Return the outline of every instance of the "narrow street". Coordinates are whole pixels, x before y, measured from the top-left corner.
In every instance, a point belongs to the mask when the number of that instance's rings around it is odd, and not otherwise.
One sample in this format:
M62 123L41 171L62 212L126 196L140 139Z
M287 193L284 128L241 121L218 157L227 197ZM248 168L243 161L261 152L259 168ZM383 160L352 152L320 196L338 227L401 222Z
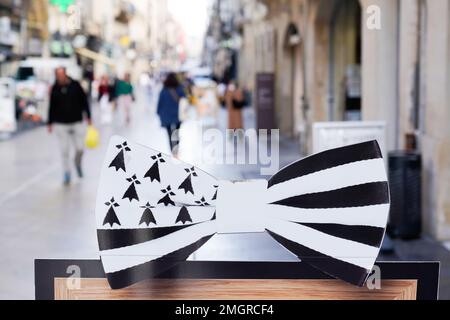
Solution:
M314 267L324 275L362 286L348 297L362 298L361 292L371 289L369 273L386 285L368 298L379 299L383 295L403 299L450 299L450 107L450 0L358 0L200 0L187 2L180 0L3 0L0 9L0 299L69 299L86 284L68 288L64 279L108 279L107 290L121 288L158 273L159 277L168 261L208 261L185 265L227 265L225 261L254 262L299 262L291 265ZM405 280L417 283L406 283L400 296L390 294L390 281ZM254 265L262 265L262 279L268 279L265 263L245 263L255 276ZM67 268L68 264L79 265L81 275ZM392 263L394 273L377 262ZM241 298L229 290L224 297ZM347 298L333 290L334 298ZM302 273L291 279L306 280ZM157 151L149 155L144 146ZM281 298L290 297L282 288Z

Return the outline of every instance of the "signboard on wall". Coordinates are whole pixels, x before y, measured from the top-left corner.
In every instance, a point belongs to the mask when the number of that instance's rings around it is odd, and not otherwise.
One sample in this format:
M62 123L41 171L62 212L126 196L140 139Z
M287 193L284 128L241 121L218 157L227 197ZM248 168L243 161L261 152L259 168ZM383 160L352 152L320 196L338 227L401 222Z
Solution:
M353 122L318 122L313 124L313 153L321 152L330 149L358 143L373 140L377 140L379 144L384 157L386 158L387 154L386 145L386 125L384 121L377 122L355 121Z
M257 129L267 129L269 130L275 128L274 118L275 98L275 77L273 73L258 73L256 76L256 90L255 97L256 105Z

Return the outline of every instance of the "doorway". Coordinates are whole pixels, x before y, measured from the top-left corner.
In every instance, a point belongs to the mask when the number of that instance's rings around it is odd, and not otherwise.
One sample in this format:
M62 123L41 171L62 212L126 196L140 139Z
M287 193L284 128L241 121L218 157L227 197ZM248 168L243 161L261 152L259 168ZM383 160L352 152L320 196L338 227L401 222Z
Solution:
M362 96L361 91L362 81L361 77L362 45L362 32L361 27L362 15L362 11L358 0L339 0L335 4L331 17L330 25L329 66L329 80L328 107L329 121L356 121L361 120L361 116Z

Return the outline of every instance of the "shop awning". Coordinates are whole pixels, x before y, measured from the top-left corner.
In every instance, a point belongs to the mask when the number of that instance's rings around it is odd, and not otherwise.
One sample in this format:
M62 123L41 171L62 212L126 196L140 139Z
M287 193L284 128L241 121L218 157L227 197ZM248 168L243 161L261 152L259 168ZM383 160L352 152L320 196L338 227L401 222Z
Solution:
M115 67L115 63L114 60L109 57L86 48L78 48L77 50L76 48L76 53L80 55L90 59L98 62L103 63L112 67Z

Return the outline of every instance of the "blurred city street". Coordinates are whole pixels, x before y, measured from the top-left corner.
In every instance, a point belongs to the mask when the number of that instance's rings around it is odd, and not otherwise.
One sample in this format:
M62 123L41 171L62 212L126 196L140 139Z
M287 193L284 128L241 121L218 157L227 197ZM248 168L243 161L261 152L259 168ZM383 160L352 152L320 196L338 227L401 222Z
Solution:
M34 299L34 259L100 259L95 212L101 171L110 138L118 135L200 168L220 180L241 180L266 179L285 166L326 150L376 140L384 161L387 177L369 182L389 185L390 199L385 191L385 217L380 225L355 225L353 220L339 225L339 230L358 229L356 238L368 236L357 227L379 228L377 245L368 245L370 253L381 248L377 261L440 262L439 291L441 300L450 298L450 0L42 0L0 0L0 299ZM297 261L297 257L264 232L237 234L218 234L190 256L189 260ZM113 230L119 219L115 216L101 226ZM340 191L335 185L343 181L319 181L334 186L324 192ZM339 224L322 222L313 224L333 228ZM114 214L114 198L106 203ZM364 207L343 205L343 209L360 209ZM326 229L321 235L339 237ZM386 234L383 245L379 248L384 230ZM127 151L125 144L116 147ZM273 165L271 173L263 174Z

